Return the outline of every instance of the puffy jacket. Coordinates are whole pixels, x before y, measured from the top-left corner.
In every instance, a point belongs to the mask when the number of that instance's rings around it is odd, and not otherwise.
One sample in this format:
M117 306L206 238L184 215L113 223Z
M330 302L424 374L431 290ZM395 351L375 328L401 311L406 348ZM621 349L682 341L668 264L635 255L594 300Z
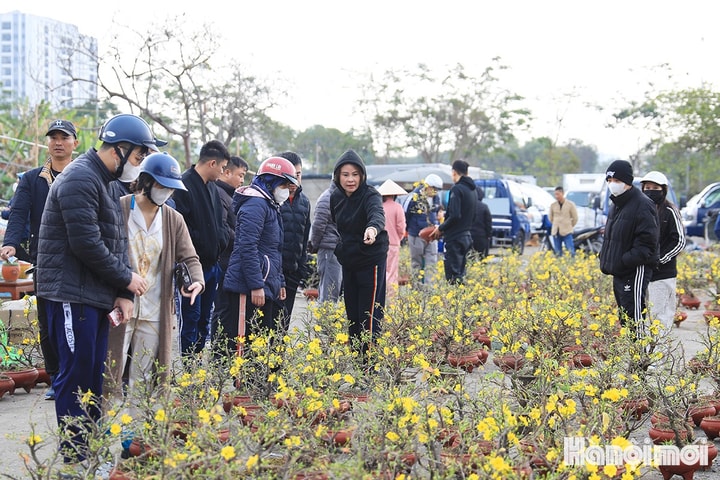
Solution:
M451 241L469 234L471 228L474 220L477 201L476 186L472 179L467 176L461 176L458 181L454 184L449 193L448 205L444 222L439 227L446 241Z
M206 183L193 167L182 173L182 181L188 191L176 190L173 196L175 201L177 211L183 215L201 263L206 268L214 265L218 262L221 252L229 245L230 232L224 220L224 212L217 188L213 182Z
M429 199L423 194L424 185L420 185L413 190L405 199L403 204L406 220L406 228L409 236L417 237L422 229L428 226L438 224L437 213L440 208L440 197L437 195Z
M599 256L600 268L603 273L623 278L631 277L638 266L643 265L654 266L657 261L657 247L659 230L657 211L653 202L635 186L621 195L610 197L614 205L611 209L606 223L603 244Z
M254 184L238 188L233 199L233 209L237 214L234 246L230 258L224 280L224 290L249 295L253 289L263 288L266 296L279 301L280 288L285 286L282 270L283 227L279 207L270 194L259 186Z
M299 284L309 276L307 264L307 246L311 226L310 219L310 203L307 197L302 192L299 187L293 198L284 202L280 208L280 212L282 217L284 241L282 253L283 270L286 282L290 280Z
M133 278L128 256L127 232L119 204L109 193L108 185L114 178L94 149L90 149L68 165L54 183L47 198L39 232L37 272L38 296L54 301L80 303L110 310L117 296L132 299L134 295L125 288Z
M333 190L337 188L334 183L321 194L316 203L314 217L311 225L310 242L315 253L319 248L328 249L335 249L339 240L339 234L331 214L330 207L330 196Z
M232 251L235 237L236 215L233 209L233 200L235 189L230 185L218 179L215 183L217 188L224 213L223 217L229 233L229 239L227 247L220 253L219 259L219 263L224 272L227 268Z
M23 242L29 237L29 258L23 259L35 264L37 260L38 236L44 207L52 181L52 176L48 174L42 175L43 170L49 168L47 162L46 165L31 170L25 173L18 182L18 186L12 200L12 205L4 238L4 244L16 248L16 256L20 256Z
M342 155L336 163L334 171L334 182L338 188L331 194L330 201L332 217L337 227L340 236L340 240L335 250L335 254L340 264L345 268L360 268L378 264L386 260L389 243L388 235L385 229L385 218L381 195L377 190L366 183L367 176L364 164L358 155L350 149ZM348 196L342 188L339 182L339 171L342 166L349 163L357 166L361 169L362 179L357 189ZM376 241L368 246L363 242L364 232L369 227L374 227L377 231Z
M684 250L686 242L685 231L680 212L672 203L666 201L658 207L659 225L659 235L658 262L653 272L652 280L658 280L677 277L677 256Z

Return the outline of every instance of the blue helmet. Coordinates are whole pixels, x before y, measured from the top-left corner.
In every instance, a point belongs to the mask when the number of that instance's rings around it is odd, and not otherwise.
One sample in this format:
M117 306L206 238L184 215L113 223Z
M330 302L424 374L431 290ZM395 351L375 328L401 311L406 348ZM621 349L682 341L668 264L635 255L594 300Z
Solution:
M155 138L147 122L138 116L130 114L119 114L109 119L102 127L99 134L99 139L103 142L113 144L124 142L139 146L144 146L154 151L158 151L158 147L166 145L168 143Z
M146 173L152 176L154 180L164 187L180 190L187 190L183 183L179 163L167 152L161 153L153 153L146 157L140 166L140 173Z

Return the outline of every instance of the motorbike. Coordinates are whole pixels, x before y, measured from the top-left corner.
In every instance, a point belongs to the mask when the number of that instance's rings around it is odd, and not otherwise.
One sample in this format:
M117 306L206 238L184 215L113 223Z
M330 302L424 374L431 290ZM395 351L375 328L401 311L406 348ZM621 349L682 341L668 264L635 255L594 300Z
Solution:
M582 251L588 254L599 254L603 242L604 234L604 226L600 226L583 229L573 232L573 241L576 251ZM541 245L541 251L554 251L553 238L551 234L551 226L546 228Z

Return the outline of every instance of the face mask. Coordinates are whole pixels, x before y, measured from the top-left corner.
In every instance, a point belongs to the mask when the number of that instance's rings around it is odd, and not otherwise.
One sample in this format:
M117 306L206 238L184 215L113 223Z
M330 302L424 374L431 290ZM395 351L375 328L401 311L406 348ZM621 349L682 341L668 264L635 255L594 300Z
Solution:
M608 187L610 191L613 196L618 196L624 193L626 185L623 183L611 182L613 183L608 183Z
M128 183L136 180L140 173L140 166L133 166L129 161L124 164L122 173L118 179L122 182Z
M654 203L659 205L663 203L665 196L664 192L661 190L645 190L644 192L646 196L648 196Z
M273 191L273 195L276 202L280 205L282 205L289 197L289 193L290 195L289 189L285 188L276 187Z
M157 205L162 206L172 195L175 189L167 188L161 188L156 186L152 186L150 193L150 200Z

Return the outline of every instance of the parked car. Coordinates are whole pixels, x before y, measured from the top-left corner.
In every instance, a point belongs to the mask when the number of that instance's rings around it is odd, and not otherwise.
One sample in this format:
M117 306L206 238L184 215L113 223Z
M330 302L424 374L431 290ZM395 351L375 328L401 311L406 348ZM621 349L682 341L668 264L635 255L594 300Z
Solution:
M716 182L708 185L698 194L689 199L686 204L681 210L683 220L686 230L686 235L691 236L713 238L714 236L713 230L714 226L714 222L708 222L709 219L716 217L718 211L720 211L720 182Z
M526 211L532 201L525 197L518 183L510 180L493 178L491 179L480 179L474 180L477 188L481 188L485 195L483 200L489 207L493 220L493 230L492 247L510 247L515 253L523 254L525 243L531 232L530 222Z

